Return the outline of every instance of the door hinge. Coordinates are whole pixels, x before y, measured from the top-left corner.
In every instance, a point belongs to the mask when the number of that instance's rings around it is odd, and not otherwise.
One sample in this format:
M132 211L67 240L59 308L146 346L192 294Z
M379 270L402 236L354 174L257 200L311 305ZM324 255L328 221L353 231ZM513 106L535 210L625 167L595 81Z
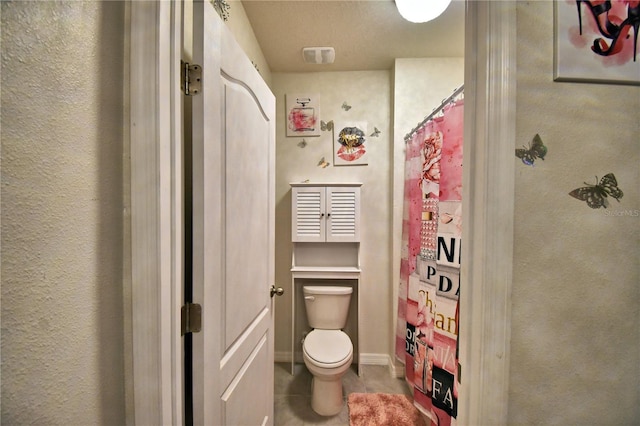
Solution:
M184 335L188 333L196 333L201 331L202 314L202 310L201 305L193 303L187 303L181 307L181 334Z
M190 64L181 60L182 73L181 80L181 84L183 92L188 96L193 96L199 94L201 90L202 86L201 79L202 81L202 67L197 64Z

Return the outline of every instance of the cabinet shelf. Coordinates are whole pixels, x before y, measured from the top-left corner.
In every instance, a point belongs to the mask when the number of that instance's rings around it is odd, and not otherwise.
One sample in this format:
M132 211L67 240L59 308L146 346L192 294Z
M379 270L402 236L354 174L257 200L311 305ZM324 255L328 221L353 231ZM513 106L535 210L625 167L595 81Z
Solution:
M329 267L307 266L296 266L291 268L291 272L337 272L341 273L345 272L352 273L359 273L361 272L360 268L354 267Z
M294 280L298 278L317 279L333 279L337 280L346 279L359 279L361 271L360 268L354 267L328 267L306 266L291 267L292 277Z

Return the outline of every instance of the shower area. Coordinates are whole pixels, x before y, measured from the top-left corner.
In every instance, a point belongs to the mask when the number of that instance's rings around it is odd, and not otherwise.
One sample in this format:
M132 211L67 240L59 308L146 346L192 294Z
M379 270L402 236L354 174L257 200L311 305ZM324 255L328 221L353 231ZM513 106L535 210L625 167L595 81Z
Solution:
M413 391L414 406L434 425L455 425L460 377L458 341L462 220L462 175L464 112L464 89L461 85L405 136L405 152L401 255L399 274L395 356L404 366L405 380Z

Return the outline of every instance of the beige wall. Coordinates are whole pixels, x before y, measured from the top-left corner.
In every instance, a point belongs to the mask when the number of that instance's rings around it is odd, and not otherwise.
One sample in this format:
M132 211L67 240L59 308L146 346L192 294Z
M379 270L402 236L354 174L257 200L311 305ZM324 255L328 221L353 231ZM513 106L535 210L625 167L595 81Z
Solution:
M6 424L124 424L123 247L123 116L124 4L119 2L2 2L2 90L1 95L2 161L2 239L1 243L2 295L2 408L1 423Z
M356 72L278 73L272 75L272 89L276 97L277 109L276 138L276 282L285 289L286 294L291 294L291 197L289 183L306 180L332 182L346 181L363 183L362 190L361 293L361 315L364 320L360 327L361 353L388 354L389 326L391 319L391 287L388 281L390 264L390 218L391 208L390 173L392 165L391 100L391 71ZM321 132L321 137L306 137L307 145L304 149L296 146L303 138L285 136L285 97L286 93L317 93L320 97L320 118L325 121L354 120L368 122L371 134L375 125L381 132L378 138L368 138L369 166L333 166L332 141L332 132ZM277 358L290 351L291 315L290 297L277 298L276 307L276 352ZM316 166L322 157L331 163L329 167L323 168ZM345 101L353 107L348 111L340 108Z
M509 424L638 424L640 420L640 273L639 269L640 217L640 87L553 82L553 2L517 2L517 115L515 148L526 145L537 132L548 148L548 156L533 167L524 166L516 157L515 194L515 224L509 400ZM612 199L610 209L595 210L568 195L570 191L613 171L624 194L619 203Z

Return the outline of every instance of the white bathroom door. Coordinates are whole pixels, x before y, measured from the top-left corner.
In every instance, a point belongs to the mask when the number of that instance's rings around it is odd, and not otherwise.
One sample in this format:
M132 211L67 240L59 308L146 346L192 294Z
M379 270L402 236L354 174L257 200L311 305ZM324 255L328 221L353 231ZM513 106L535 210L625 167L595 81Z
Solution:
M269 290L274 283L275 213L275 97L208 1L193 1L193 62L202 66L201 92L192 97L193 183L193 301L202 305L202 331L193 335L193 413L194 425L273 425L273 379L274 369L273 312L274 301Z

